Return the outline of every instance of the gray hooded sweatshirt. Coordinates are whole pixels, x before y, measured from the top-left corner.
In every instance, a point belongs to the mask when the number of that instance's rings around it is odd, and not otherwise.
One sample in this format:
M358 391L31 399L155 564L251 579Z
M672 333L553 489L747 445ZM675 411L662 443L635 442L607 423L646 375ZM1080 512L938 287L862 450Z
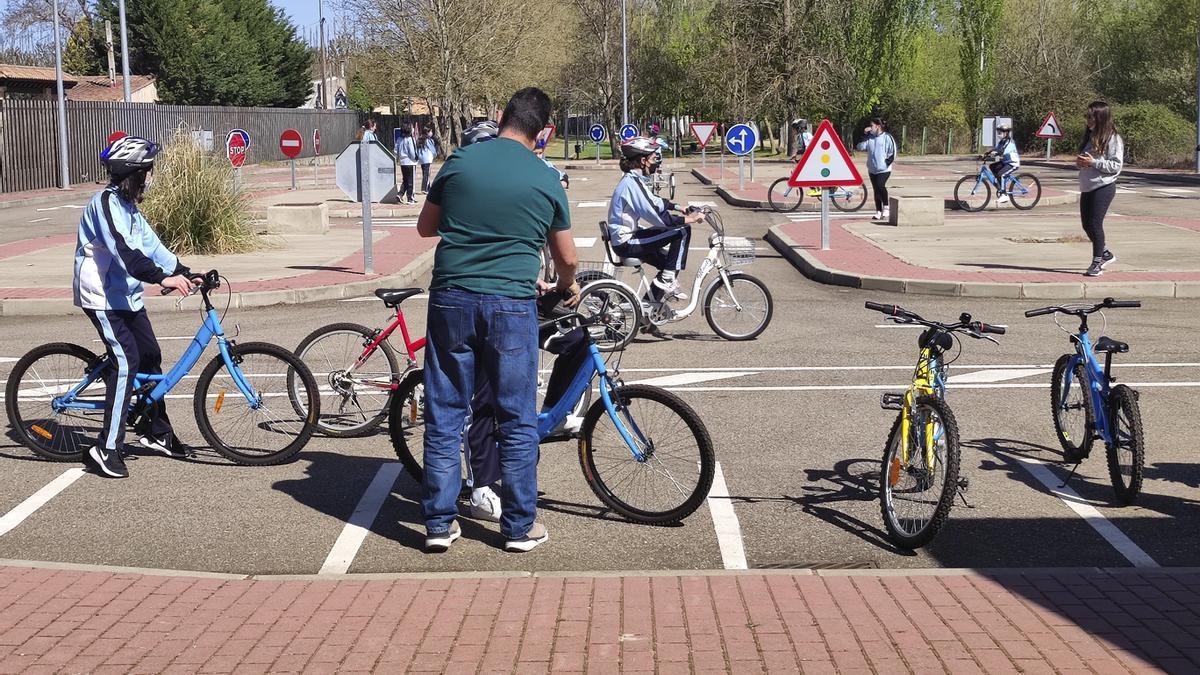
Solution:
M1081 192L1090 192L1114 183L1123 168L1123 162L1124 146L1122 137L1118 134L1114 134L1109 141L1103 156L1098 156L1090 137L1085 144L1082 152L1091 153L1094 159L1093 166L1079 169L1079 188Z

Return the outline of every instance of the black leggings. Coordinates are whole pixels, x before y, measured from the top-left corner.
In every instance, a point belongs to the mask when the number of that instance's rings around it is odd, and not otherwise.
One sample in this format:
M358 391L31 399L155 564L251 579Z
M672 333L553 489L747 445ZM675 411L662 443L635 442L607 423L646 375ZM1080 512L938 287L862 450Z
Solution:
M413 199L414 183L414 172L415 166L411 165L400 165L402 176L402 183L399 196L411 200Z
M1102 257L1106 249L1105 236L1103 225L1106 214L1115 196L1116 188L1114 183L1080 195L1080 212L1083 229L1092 243L1093 258L1098 259Z
M888 190L886 184L890 176L890 171L878 173L869 174L870 181L873 189L875 205L876 211L881 211L888 206L889 200Z

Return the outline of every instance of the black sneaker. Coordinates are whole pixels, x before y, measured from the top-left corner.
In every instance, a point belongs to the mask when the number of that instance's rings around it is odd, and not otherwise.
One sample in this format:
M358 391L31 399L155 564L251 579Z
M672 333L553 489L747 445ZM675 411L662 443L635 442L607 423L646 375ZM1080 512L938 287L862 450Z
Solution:
M129 473L119 451L102 449L98 446L94 446L86 452L91 463L84 461L101 476L113 478L121 478L128 477Z
M1106 267L1110 264L1117 261L1117 257L1110 251L1106 249L1103 254L1101 261L1101 266L1102 268Z
M141 436L140 441L141 445L149 449L154 450L168 457L179 459L184 459L195 455L194 451L188 446L178 439L178 438L173 432L160 439L150 435Z
M1103 270L1104 264L1102 260L1098 259L1094 259L1089 267L1084 274L1091 277L1099 276L1103 274Z

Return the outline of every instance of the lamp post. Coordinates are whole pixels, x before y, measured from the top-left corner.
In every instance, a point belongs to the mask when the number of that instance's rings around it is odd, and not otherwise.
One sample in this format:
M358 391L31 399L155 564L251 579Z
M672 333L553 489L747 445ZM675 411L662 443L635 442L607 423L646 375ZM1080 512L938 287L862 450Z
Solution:
M628 69L627 28L627 0L622 0L622 42L623 64L623 103L622 126L629 124L629 109L628 102L629 100L628 87L629 76Z
M121 42L123 85L123 97L125 103L131 103L131 90L127 25L126 21L125 0L118 1ZM57 18L57 0L55 1L55 13Z
M53 0L53 27L55 46L55 64L57 97L56 101L58 124L58 143L60 188L69 189L69 180L65 100L62 64L62 49L60 35L59 16L59 0Z

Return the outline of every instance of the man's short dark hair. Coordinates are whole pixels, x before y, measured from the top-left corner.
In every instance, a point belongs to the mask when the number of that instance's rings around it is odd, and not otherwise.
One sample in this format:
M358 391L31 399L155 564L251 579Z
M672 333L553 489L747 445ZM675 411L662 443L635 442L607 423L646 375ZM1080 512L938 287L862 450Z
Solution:
M510 98L503 112L500 128L501 132L511 129L529 140L535 139L549 121L551 112L551 104L549 96L543 91L535 87L528 87L518 91Z

